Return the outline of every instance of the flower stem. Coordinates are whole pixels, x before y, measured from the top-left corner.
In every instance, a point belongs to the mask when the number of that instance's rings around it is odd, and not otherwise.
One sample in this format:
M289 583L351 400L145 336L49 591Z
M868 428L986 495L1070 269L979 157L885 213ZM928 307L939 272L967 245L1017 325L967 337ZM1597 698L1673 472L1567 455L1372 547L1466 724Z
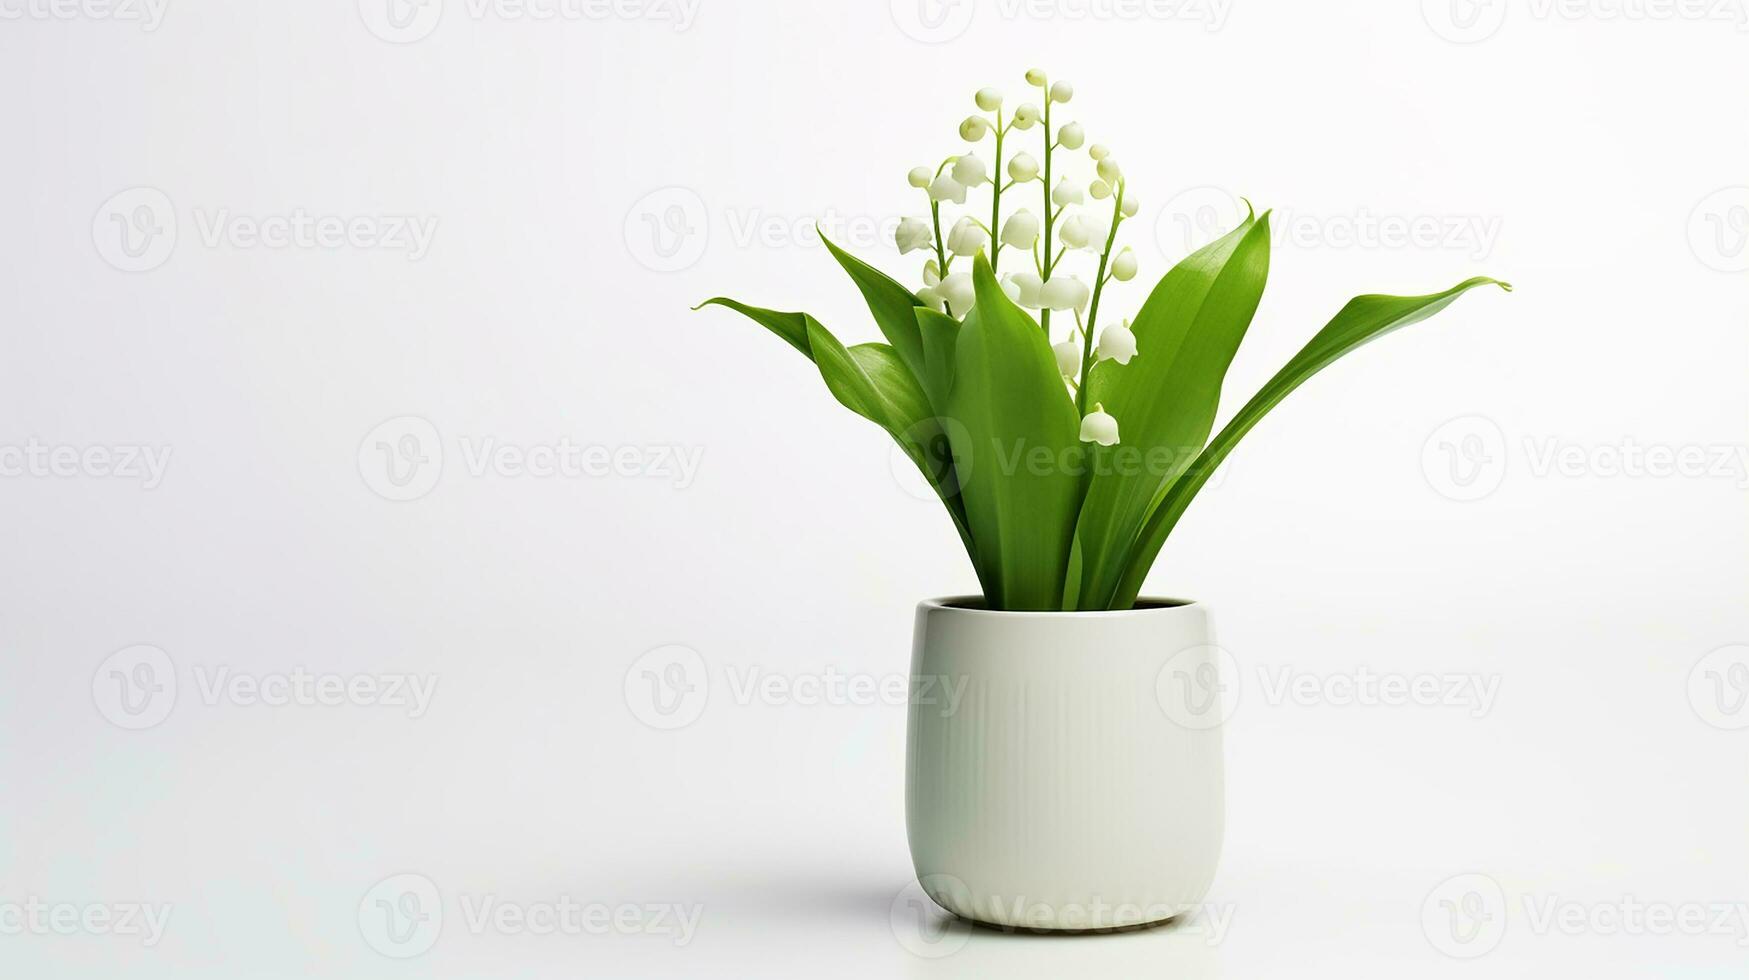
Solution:
M1106 272L1119 227L1123 219L1122 206L1124 183L1120 180L1113 194L1113 217L1107 241L1101 255L1089 308L1087 325L1083 330L1083 353L1081 381L1077 391L1077 409L1080 414L1085 414L1087 381L1093 364L1093 330L1097 328L1097 316L1102 292L1106 282Z
M997 239L997 230L1000 226L1000 202L1002 191L1002 163L1003 141L1005 133L1003 126L1002 109L998 107L996 116L994 169L992 174L993 196L991 225L988 230L991 237L990 254L991 269L993 276L998 268L1000 254L1000 244Z
M1044 219L1043 238L1045 255L1049 256L1051 245L1055 240L1053 236L1054 216L1052 210L1052 152L1054 148L1051 127L1051 105L1049 82L1048 76L1041 90L1044 95L1042 121L1045 152L1043 168ZM1048 343L1050 336L1051 311L1047 308L1041 311L1041 324ZM1041 282L1048 281L1055 263L1044 268L1041 275Z

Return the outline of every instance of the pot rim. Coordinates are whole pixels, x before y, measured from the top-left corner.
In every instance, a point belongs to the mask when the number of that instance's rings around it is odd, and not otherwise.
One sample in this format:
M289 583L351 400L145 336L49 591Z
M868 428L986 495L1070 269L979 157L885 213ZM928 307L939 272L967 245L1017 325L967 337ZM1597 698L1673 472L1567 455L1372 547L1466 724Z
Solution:
M1136 606L1130 609L1069 611L1057 610L1010 611L981 608L986 601L983 595L961 595L922 600L917 606L920 611L941 611L964 615L1015 620L1028 618L1056 620L1131 617L1154 615L1168 615L1190 609L1200 609L1202 604L1195 600L1146 596L1138 598Z

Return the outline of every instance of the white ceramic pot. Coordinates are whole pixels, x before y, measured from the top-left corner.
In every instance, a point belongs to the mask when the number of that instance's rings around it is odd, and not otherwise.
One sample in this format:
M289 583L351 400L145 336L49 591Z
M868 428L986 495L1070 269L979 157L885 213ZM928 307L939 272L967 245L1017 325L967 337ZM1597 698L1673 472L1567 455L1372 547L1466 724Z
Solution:
M1139 926L1172 919L1203 902L1217 868L1224 818L1219 663L1205 607L1192 603L1147 599L1128 612L988 612L978 598L921 602L917 613L907 755L907 830L918 881L935 902L958 916L998 926L1081 931Z

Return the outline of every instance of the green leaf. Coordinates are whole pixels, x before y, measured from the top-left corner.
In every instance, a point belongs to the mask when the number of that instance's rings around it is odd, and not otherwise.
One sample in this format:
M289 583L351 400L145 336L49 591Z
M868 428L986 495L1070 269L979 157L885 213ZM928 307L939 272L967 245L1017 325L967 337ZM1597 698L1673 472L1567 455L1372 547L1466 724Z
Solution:
M1203 451L1188 471L1173 485L1148 520L1110 608L1130 608L1138 596L1148 572L1173 529L1199 491L1240 440L1293 391L1324 368L1369 341L1437 314L1465 292L1483 285L1497 285L1509 291L1511 285L1479 276L1440 293L1416 297L1365 295L1351 300L1330 322L1253 397Z
M957 342L961 324L953 317L926 307L916 307L915 314L922 338L924 369L921 378L925 391L938 411L945 411L947 397L953 386Z
M974 270L976 301L958 331L954 371L946 412L969 528L976 543L986 600L991 608L1005 610L1054 610L1062 608L1064 583L1080 496L1083 451L1078 440L1079 421L1042 329L1001 291L986 259L979 255Z
M1165 275L1131 322L1139 352L1126 366L1103 360L1090 371L1088 407L1100 402L1119 422L1121 441L1117 446L1097 448L1078 533L1084 561L1077 608L1104 609L1117 587L1147 515L1172 482L1191 465L1213 429L1225 376L1258 308L1268 275L1270 256L1269 214L1260 219L1248 218L1240 227L1185 259Z
M808 339L807 321L809 317L805 314L797 312L782 312L751 306L726 297L716 297L707 300L693 308L694 312L706 306L717 305L736 311L761 324L812 360L813 356Z
M839 248L821 233L820 237L833 256L851 277L861 292L881 332L916 378L922 379L925 369L922 343L914 309L922 305L911 291L886 275Z

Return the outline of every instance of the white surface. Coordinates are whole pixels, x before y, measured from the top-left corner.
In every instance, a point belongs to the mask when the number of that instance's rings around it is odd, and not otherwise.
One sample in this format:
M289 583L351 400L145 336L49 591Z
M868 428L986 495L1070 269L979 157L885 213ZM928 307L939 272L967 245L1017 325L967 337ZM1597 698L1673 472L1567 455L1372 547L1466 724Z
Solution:
M278 4L172 0L157 30L90 16L1 20L0 446L148 446L173 452L160 484L85 475L0 478L0 901L172 905L160 943L109 935L0 935L0 973L15 977L1134 976L1740 976L1746 934L1632 935L1606 921L1611 902L1686 906L1749 901L1749 721L1709 701L1749 645L1744 465L1684 478L1618 475L1608 464L1624 446L1742 452L1749 413L1743 114L1749 36L1727 21L1559 15L1543 4L1488 5L1464 32L1433 3L1236 1L1221 28L1152 19L1006 18L982 0L959 36L922 44L907 4L703 3L693 24L475 16L458 0L413 44L381 41L351 0ZM835 216L848 229L917 209L903 173L958 147L953 130L983 83L1020 95L1019 72L1036 62L1077 83L1076 115L1126 162L1150 223L1182 191L1216 185L1298 217L1229 388L1235 406L1353 293L1438 289L1478 271L1515 281L1516 295L1479 295L1321 376L1253 434L1165 551L1150 591L1204 599L1248 680L1228 735L1229 837L1211 901L1232 911L1229 927L1065 941L980 932L937 959L914 954L888 914L909 878L902 824L903 704L801 704L736 694L752 669L806 695L808 677L903 675L914 601L974 586L946 518L893 479L884 436L835 406L793 350L725 312L685 310L715 292L814 313L848 339L874 337L855 292L800 228ZM503 902L703 907L688 944L664 935L513 935L468 921L486 895ZM703 451L694 478L474 475L466 457L487 439L525 449L559 444ZM216 670L257 681L306 672L436 677L429 707L252 705L202 692ZM297 214L438 221L423 257L359 246L249 247L247 223ZM92 690L105 659L140 643L171 658L179 688L160 725L132 732L107 721ZM656 731L627 705L626 674L647 650L693 649L711 684L691 725ZM1270 695L1288 669L1334 692L1360 672L1483 678L1491 709L1466 685L1446 705L1387 707ZM435 943L418 959L391 960L374 904L407 873L428 878L445 912ZM1483 874L1509 910L1457 960L1422 910L1489 889ZM1341 244L1364 214L1498 233L1425 245ZM128 258L108 218L170 202L176 247ZM438 437L445 464L397 487L373 447ZM654 248L648 225L678 202L698 234ZM1135 239L1149 283L1184 249L1167 240ZM1576 933L1540 927L1525 905L1580 909ZM859 251L909 279L914 264L871 242ZM1577 467L1543 467L1549 446L1578 452Z

